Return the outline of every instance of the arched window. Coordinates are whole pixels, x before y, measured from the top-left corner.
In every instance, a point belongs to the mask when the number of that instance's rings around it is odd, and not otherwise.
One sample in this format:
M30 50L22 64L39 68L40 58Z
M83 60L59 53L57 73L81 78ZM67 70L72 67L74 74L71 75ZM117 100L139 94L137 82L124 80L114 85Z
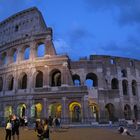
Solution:
M132 83L132 94L135 96L137 93L137 84L135 80L133 80Z
M17 58L17 53L16 49L13 53L13 62L16 62Z
M75 86L80 86L81 84L80 80L80 76L76 74L72 76L73 82Z
M14 82L14 77L12 76L9 77L8 86L8 90L11 90L9 91L13 90Z
M45 44L42 44L42 43L38 45L37 48L37 57L43 57L45 54Z
M115 60L114 59L110 59L110 64L113 64L111 65L115 64Z
M126 120L130 120L131 118L131 109L129 105L127 103L124 107L124 116Z
M43 87L43 72L39 71L38 71L36 76L36 80L35 87L38 88Z
M97 74L92 73L88 73L86 77L85 85L88 87L97 87L98 85L98 79L96 75Z
M127 80L123 80L122 83L123 95L128 95L128 81Z
M7 53L5 52L1 54L1 61L3 65L7 64Z
M30 47L26 47L24 51L24 55L23 58L24 60L28 60L30 57Z
M27 87L27 74L24 73L21 78L20 83L20 88L22 89L26 89Z
M54 70L51 75L51 86L61 86L61 72L58 70Z
M118 89L118 80L115 78L113 78L111 82L111 85L112 89Z
M122 73L122 77L127 77L127 72L124 68L121 72Z
M0 78L0 91L4 90L3 89L3 80L1 76Z
M134 105L134 116L137 121L138 118L138 110L137 105Z

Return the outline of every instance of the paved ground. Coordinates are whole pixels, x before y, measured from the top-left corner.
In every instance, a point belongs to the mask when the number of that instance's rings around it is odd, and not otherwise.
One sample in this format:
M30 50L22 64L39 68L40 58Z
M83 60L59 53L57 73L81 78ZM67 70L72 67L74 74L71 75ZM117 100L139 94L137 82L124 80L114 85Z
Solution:
M50 136L51 140L140 140L140 136L138 134L136 137L124 136L121 135L117 133L115 129L98 128L70 128L68 129L61 129L58 131L50 133ZM37 140L37 138L36 133L32 130L28 130L20 129L20 140ZM0 128L0 140L5 140L5 132L4 128ZM139 132L136 133L139 133L140 131Z

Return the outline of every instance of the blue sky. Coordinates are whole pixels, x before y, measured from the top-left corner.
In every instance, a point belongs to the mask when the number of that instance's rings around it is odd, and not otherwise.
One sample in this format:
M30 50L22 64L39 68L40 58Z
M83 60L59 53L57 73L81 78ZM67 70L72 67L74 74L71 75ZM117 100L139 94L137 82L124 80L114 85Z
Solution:
M89 56L90 54L107 55L120 56L133 58L140 59L140 0L58 0L0 0L0 22L15 13L24 9L35 6L41 11L47 25L48 26L53 28L53 34L54 32L53 40L58 54L66 53L73 59L77 59L80 57Z

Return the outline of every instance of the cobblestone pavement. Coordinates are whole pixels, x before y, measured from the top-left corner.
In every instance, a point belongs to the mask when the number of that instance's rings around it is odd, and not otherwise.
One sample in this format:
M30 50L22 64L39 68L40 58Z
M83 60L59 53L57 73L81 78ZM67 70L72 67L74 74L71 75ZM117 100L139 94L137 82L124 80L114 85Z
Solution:
M60 129L50 133L50 136L51 140L139 140L140 138L140 136L137 135L136 137L124 136L121 135L116 132L116 129L104 128L70 128L68 129ZM37 138L36 134L34 130L25 130L21 128L20 131L20 140L37 140ZM0 128L0 140L5 140L5 132L4 128ZM134 134L138 133L140 132L137 132Z

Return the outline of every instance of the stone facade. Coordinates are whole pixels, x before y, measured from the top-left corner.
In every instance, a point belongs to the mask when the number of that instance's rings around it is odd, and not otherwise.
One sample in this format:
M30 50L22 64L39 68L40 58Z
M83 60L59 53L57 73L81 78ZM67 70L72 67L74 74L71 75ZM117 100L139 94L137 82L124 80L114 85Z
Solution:
M133 59L109 56L103 56L91 55L90 58L84 58L77 61L71 61L67 55L57 55L52 40L52 28L47 27L40 12L39 12L37 8L31 8L18 13L12 16L0 23L0 57L0 116L7 117L13 113L18 115L19 117L28 116L28 118L43 118L51 116L54 117L61 117L62 123L71 123L78 122L89 123L97 121L102 121L106 122L110 120L116 121L123 118L127 119L140 118L140 65L140 61ZM43 55L39 55L39 48L43 48Z

